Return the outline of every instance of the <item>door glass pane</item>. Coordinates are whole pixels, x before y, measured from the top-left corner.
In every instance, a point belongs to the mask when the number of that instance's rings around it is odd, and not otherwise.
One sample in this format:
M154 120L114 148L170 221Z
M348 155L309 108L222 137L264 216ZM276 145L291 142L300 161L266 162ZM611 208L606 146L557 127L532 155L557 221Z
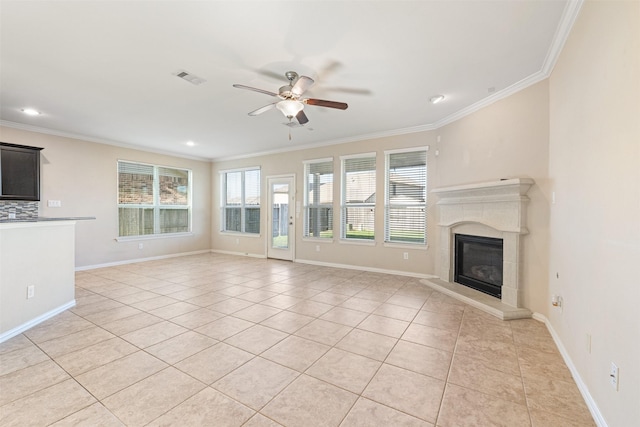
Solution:
M289 249L289 237L288 233L289 229L289 188L288 184L272 184L271 192L272 196L272 229L271 244L272 248L281 249Z

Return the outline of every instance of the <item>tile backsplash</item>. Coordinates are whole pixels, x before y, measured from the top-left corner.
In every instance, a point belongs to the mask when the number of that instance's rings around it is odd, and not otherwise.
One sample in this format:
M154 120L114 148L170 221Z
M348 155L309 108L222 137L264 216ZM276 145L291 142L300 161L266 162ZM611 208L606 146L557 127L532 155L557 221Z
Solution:
M15 219L34 219L38 217L38 201L0 201L0 220L5 220L10 219L10 214L15 214Z

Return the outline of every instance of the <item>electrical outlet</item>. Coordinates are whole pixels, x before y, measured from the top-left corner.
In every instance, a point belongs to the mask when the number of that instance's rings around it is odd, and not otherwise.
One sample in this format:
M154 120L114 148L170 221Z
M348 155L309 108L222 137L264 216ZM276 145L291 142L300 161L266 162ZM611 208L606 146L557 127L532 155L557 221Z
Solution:
M143 243L139 243L138 245L138 249L141 250L144 248L144 244Z
M408 260L409 258L409 254L408 252L404 252L403 254L403 258L404 260Z
M619 370L617 366L613 363L611 363L610 378L610 382L614 390L618 391L619 375Z
M33 285L31 285L27 287L27 299L30 299L34 297L35 295L35 286Z
M16 214L14 213L9 213L8 216L9 219L16 219Z
M58 208L61 207L61 201L59 200L48 200L48 207L54 207Z
M317 251L315 252L320 252L320 245L316 245L315 250Z

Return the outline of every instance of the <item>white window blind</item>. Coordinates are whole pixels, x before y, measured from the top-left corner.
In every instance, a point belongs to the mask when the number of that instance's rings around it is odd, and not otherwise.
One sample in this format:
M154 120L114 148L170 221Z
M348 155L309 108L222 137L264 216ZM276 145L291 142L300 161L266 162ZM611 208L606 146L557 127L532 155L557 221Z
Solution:
M426 197L427 181L426 150L422 149L414 151L390 152L386 153L385 230L385 242L426 244Z
M304 236L318 238L333 238L333 159L325 159L305 162L305 215Z
M244 232L258 234L260 231L260 169L245 171L244 188L245 215L244 218Z
M249 169L245 170L229 171L221 173L222 192L221 209L221 230L237 232L258 234L260 231L260 169Z
M363 156L342 158L342 167L341 236L344 239L359 239L374 240L376 188L376 159L375 154L368 154Z
M191 228L191 170L172 168L132 162L118 161L118 189L119 237L189 232Z

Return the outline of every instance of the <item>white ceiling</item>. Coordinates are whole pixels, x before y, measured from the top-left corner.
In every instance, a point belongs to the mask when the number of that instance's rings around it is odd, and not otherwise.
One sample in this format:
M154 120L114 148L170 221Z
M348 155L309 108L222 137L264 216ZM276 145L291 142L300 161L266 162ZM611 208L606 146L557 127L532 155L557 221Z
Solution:
M546 77L567 32L567 17L575 3L567 0L439 1L81 1L1 1L0 114L1 124L192 157L218 159L409 132L435 128L514 90ZM286 83L284 72L292 70L317 80L305 96L349 103L347 111L310 106L304 108L310 122L304 127L291 129L292 141L288 140L287 120L276 108L253 118L246 114L275 100L267 95L233 88L234 82L275 92ZM207 80L197 87L173 75L183 69ZM20 111L29 106L43 113L31 118ZM428 99L439 93L447 98L435 106ZM195 147L185 146L186 141L194 141Z

